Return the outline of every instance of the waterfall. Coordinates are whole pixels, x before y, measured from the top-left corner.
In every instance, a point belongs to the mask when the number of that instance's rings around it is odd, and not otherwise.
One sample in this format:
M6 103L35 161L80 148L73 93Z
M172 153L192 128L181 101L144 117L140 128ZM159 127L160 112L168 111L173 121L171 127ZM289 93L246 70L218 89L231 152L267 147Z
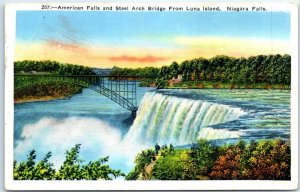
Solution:
M129 140L132 142L151 145L155 143L163 144L167 144L171 143L177 145L189 144L199 137L203 138L203 130L200 135L200 130L210 126L234 120L247 113L239 108L200 100L196 100L167 95L155 92L147 92L144 96L140 104L136 117L125 138L125 140ZM213 138L211 134L220 133L210 128L205 132L212 130L209 138Z

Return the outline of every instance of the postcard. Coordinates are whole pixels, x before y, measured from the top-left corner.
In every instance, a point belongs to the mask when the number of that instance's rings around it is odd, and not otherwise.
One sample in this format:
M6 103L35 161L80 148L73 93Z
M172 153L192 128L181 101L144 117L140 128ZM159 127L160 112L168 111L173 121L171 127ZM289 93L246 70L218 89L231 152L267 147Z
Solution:
M5 188L11 190L243 190L289 190L298 188L298 18L297 5L290 3L269 2L233 3L225 2L191 3L64 3L6 4L5 15Z

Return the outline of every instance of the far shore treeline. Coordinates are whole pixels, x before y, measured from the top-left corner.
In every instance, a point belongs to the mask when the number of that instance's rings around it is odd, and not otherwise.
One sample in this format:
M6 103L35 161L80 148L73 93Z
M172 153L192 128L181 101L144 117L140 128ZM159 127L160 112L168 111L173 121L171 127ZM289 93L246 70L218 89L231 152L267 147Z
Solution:
M151 67L139 68L122 68L114 67L112 70L111 75L121 75L138 76L142 78L149 78L163 80L168 80L181 76L183 81L212 81L228 83L243 83L252 84L259 83L282 84L289 85L291 80L291 56L286 54L282 55L277 54L275 55L264 55L252 56L248 58L235 58L221 55L208 59L202 58L198 58L191 60L187 60L180 63L175 62L175 61L168 66L164 66L160 68ZM64 64L54 61L39 61L25 60L23 61L16 61L14 64L14 72L17 73L40 72L65 75L94 75L95 73L92 68L78 65L68 64Z
M291 77L291 56L286 54L282 55L277 54L275 55L259 55L246 58L243 57L237 58L221 55L209 59L201 58L197 58L179 63L175 61L168 66L163 66L159 68L154 67L136 68L126 68L112 67L110 75L116 75L137 76L140 78L140 82L139 86L151 86L159 88L252 88L267 89L271 88L280 89L290 89ZM53 74L66 75L95 75L96 73L95 69L83 66L70 64L65 64L54 61L39 61L26 60L22 61L16 61L14 64L14 73L26 73Z
M58 63L60 62L45 60L47 61L22 60L24 61L18 61L14 62L14 73L26 73L39 72L55 74L64 75L95 75L95 73L91 68L78 65L68 64Z
M112 72L113 75L133 75L148 78L156 78L156 83L169 80L173 78L178 78L178 74L182 77L182 81L210 81L226 83L241 84L256 84L260 83L277 84L290 85L291 77L291 56L286 54L282 55L277 54L275 55L264 55L252 56L248 58L237 58L225 56L216 56L210 59L198 58L191 60L187 60L180 63L174 62L169 66L164 66L160 68L149 67L136 69L126 68L114 68Z

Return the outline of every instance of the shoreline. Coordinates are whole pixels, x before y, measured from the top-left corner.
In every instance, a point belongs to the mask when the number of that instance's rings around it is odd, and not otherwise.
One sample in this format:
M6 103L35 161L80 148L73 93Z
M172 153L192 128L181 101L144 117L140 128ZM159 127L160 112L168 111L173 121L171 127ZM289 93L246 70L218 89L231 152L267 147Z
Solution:
M289 88L244 88L246 87L238 88L203 88L187 87L168 87L164 88L158 88L161 89L197 89L201 90L205 89L209 90L213 89L218 90L218 89L225 90L225 89L230 90L292 90Z
M31 97L19 99L14 99L14 104L30 103L37 102L44 102L60 99L66 99L71 97L75 95L77 93L65 96L60 96L56 97L50 96L46 96L37 98Z
M50 84L40 86L40 87L36 86L30 87L24 90L16 91L14 93L14 104L23 103L42 102L54 100L58 99L62 99L71 97L74 95L82 92L82 88L72 85L67 84L63 83L65 84L55 85Z
M198 82L186 81L188 82L172 83L165 83L167 84L157 89L247 89L276 90L291 90L291 85L285 84L269 84L265 83L249 84L235 84L216 82ZM139 86L142 87L157 87L152 84L154 83L143 83L144 86Z

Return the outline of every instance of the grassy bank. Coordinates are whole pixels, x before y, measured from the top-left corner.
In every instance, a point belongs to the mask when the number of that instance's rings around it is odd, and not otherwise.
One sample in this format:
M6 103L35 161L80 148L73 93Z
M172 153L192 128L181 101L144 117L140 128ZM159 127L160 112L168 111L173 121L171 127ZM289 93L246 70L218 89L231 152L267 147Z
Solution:
M235 84L223 82L205 81L184 81L177 83L173 83L170 81L164 80L158 81L160 82L153 80L155 79L143 79L145 80L141 80L139 86L142 87L157 87L167 89L279 89L290 90L291 86L288 84L274 84L264 83L246 84L248 83L240 84Z
M189 149L175 149L171 147L164 146L159 149L149 149L138 154L135 160L135 167L132 172L127 175L126 179L131 180L290 180L290 165L291 157L290 146L282 140L263 141L259 142L252 141L248 144L242 141L240 141L234 144L219 146L204 140L200 140Z
M49 100L62 98L71 96L82 91L81 87L76 85L64 82L44 82L42 83L32 84L21 89L15 90L14 95L14 102L17 103L28 102L41 101L45 101Z
M202 81L185 81L183 82L182 82L171 85L170 84L165 87L168 88L180 88L199 89L290 89L290 85L282 84L275 84L263 83L249 84L243 83L245 84L236 84L220 82Z

